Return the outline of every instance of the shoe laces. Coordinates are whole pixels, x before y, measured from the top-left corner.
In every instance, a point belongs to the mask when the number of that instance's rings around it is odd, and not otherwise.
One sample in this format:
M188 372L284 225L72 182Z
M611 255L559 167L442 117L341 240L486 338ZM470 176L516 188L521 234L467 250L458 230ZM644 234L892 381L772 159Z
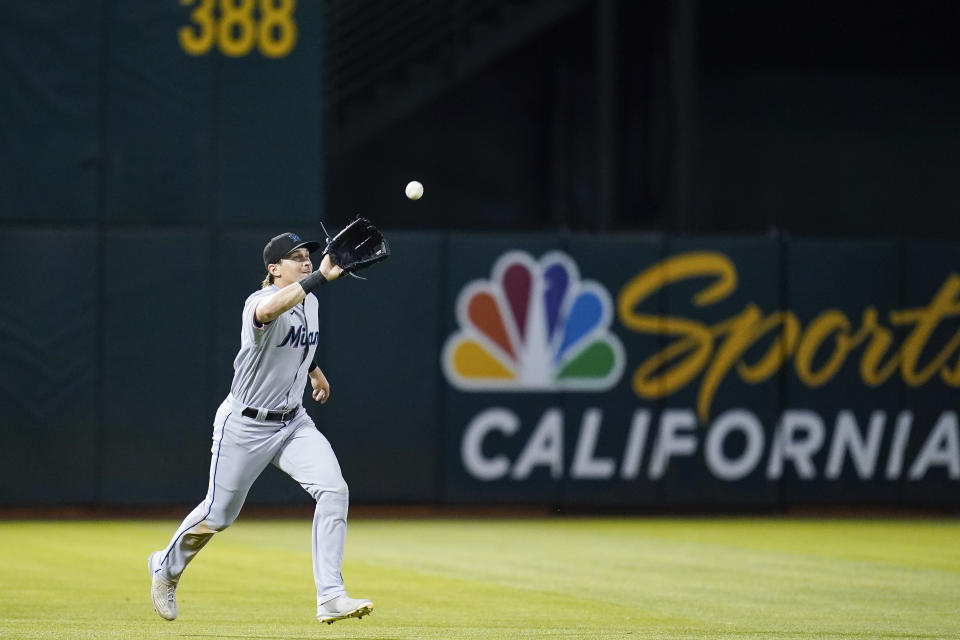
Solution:
M168 604L174 604L175 602L176 584L172 583L164 583L165 593L165 597Z

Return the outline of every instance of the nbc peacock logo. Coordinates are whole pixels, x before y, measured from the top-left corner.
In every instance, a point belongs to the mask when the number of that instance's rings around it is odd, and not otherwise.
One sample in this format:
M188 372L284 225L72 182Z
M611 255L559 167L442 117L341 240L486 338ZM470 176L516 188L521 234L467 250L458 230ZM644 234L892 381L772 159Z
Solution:
M571 257L560 251L547 252L537 261L528 253L515 250L502 254L493 265L490 279L470 281L461 291L456 304L456 314L460 329L450 336L443 349L442 362L446 377L453 386L465 391L604 391L615 385L622 375L625 359L622 343L609 329L612 318L611 296L599 282L581 279L578 267Z

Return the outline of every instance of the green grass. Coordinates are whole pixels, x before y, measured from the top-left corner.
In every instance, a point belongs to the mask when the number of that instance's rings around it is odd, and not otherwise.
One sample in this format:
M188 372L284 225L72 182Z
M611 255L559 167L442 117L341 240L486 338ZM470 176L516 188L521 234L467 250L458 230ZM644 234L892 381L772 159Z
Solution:
M373 638L392 639L583 638L744 638L749 639L960 638L960 521L950 520L634 519L352 520L349 528L344 572L351 595L373 598L377 608L371 617L325 625L313 619L315 600L309 556L309 518L296 521L241 520L216 538L188 569L178 592L180 618L171 623L157 617L148 599L147 553L164 545L177 523L173 521L0 522L0 638L128 639L145 638Z

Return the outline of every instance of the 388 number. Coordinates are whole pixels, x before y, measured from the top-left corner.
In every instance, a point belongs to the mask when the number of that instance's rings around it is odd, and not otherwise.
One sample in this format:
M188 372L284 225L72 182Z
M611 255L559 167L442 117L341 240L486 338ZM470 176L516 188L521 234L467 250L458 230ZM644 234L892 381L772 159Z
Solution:
M222 54L232 57L239 57L249 54L255 45L263 56L274 58L284 57L293 49L297 38L297 28L293 18L295 0L180 0L181 5L188 6L196 5L190 16L191 25L181 27L178 32L179 43L184 51L195 56L206 54L216 44ZM255 5L259 5L258 12L254 12Z

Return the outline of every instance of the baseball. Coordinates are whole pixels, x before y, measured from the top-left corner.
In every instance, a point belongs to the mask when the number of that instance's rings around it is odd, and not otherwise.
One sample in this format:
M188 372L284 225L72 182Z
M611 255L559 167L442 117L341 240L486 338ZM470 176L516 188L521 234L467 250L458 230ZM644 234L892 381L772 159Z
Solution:
M424 190L423 186L420 182L416 181L411 181L406 185L405 192L407 197L411 200L417 200L421 198L423 194Z

